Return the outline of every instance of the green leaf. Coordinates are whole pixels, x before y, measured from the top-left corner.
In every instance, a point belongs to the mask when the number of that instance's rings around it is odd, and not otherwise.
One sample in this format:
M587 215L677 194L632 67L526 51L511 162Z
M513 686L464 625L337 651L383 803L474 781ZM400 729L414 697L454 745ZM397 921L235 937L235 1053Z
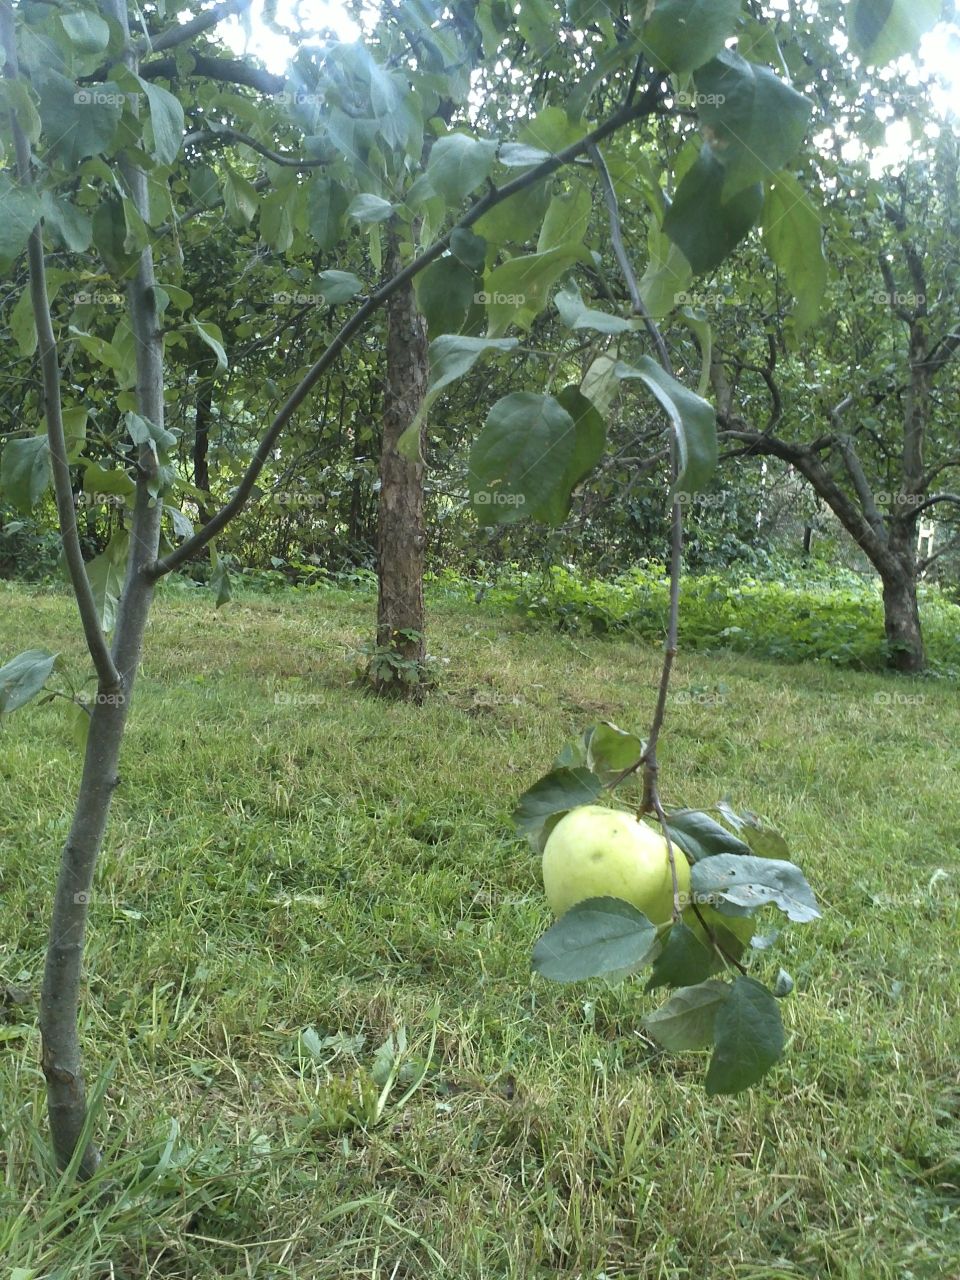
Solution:
M625 318L589 308L584 303L578 286L571 280L555 296L554 301L561 319L566 327L572 330L586 329L606 334L617 334L632 330L636 327L633 321Z
M184 124L184 112L181 103L173 94L149 81L136 77L147 99L152 135L152 145L151 152L162 165L171 165L179 153L183 138Z
M129 547L129 534L122 528L115 531L105 550L85 566L104 631L109 633L113 630L116 620L117 609L123 586L127 555Z
M787 283L797 302L793 318L795 331L801 335L818 320L827 282L827 264L822 247L822 221L805 191L790 173L779 173L768 183L762 216L762 229L764 244L771 258L784 273Z
M346 210L347 216L352 218L361 223L380 223L390 218L394 211L394 206L388 201L372 193L361 193L354 197Z
M0 715L8 714L21 707L39 693L54 668L58 656L43 650L30 650L22 653L0 668Z
M725 199L772 176L790 160L802 142L812 108L811 102L777 77L769 68L751 63L732 50L726 50L696 72L695 81L698 93L698 116L709 135L711 151L725 170L723 193Z
M729 998L732 988L726 983L713 978L697 984L679 988L663 1007L646 1017L643 1022L644 1028L657 1042L670 1051L686 1051L707 1048L714 1042L715 1023L719 1012Z
M438 139L431 149L426 171L426 176L432 189L450 205L455 206L484 182L490 173L495 159L497 144L494 140L475 138L462 133L452 133Z
M218 205L220 198L220 189L217 174L212 167L204 163L199 163L190 167L188 174L188 184L190 192L195 201L203 208L213 208Z
M555 10L551 0L524 0L517 10L516 23L520 34L534 53L541 58L551 53L557 46L557 27L561 15Z
M490 350L507 351L515 349L519 344L516 338L495 339L460 335L441 335L429 344L429 379L427 391L415 420L399 439L397 447L402 456L415 459L419 456L420 427L431 405L444 388L467 373L481 356Z
M320 249L326 251L333 249L342 237L343 219L349 204L349 197L341 184L318 172L311 179L307 187L307 215L310 233Z
M592 402L585 397L576 385L569 385L556 394L556 400L571 417L574 424L574 444L568 465L558 486L544 504L542 518L549 524L560 525L570 511L574 489L596 468L603 456L606 443L606 423Z
M551 180L546 179L522 190L492 208L474 224L476 231L492 244L500 246L508 244L523 245L535 236L541 226L550 198Z
M228 362L223 343L223 335L219 325L212 322L202 322L195 317L191 321L191 328L198 336L213 352L216 358L218 372L228 368Z
M713 339L711 326L702 308L683 306L679 309L679 317L690 328L697 338L701 359L701 371L697 389L698 396L705 397L710 385L710 375Z
M692 270L689 262L679 247L675 244L658 228L651 228L647 239L653 246L646 270L638 283L644 305L650 316L656 320L665 318L680 302L692 278Z
M491 407L482 431L474 443L469 456L468 485L472 507L480 525L513 523L524 518L537 518L554 523L557 512L556 499L574 455L575 445L575 426L573 418L553 396L519 391L502 398Z
M329 305L337 305L349 300L361 292L363 287L361 280L354 273L331 269L319 273L317 277L317 285L318 291Z
M418 307L426 319L429 333L432 338L442 334L456 334L463 326L473 302L476 289L476 278L474 272L451 256L446 256L432 263L417 276L415 286Z
M25 247L31 232L41 217L41 202L35 192L17 185L5 172L0 174L0 258L11 260L16 258Z
M916 52L922 35L931 29L940 18L942 7L941 0L854 0L847 8L847 29L852 48L866 65L881 67L905 54Z
M497 160L506 167L528 168L535 167L551 157L553 153L548 150L523 143L508 143L502 143L497 153Z
M601 794L602 783L589 769L561 767L552 771L540 779L520 797L513 816L516 825L535 845L545 821L551 816L564 813L574 808L590 804Z
M4 447L0 464L0 491L14 508L24 514L29 514L46 492L51 480L51 473L47 436L43 434L25 439L8 439Z
M727 999L717 1011L714 1026L715 1049L707 1072L705 1087L708 1094L736 1094L758 1081L781 1056L786 1040L777 1001L768 989L752 978L740 976L734 982Z
M10 315L9 323L10 331L17 345L20 355L26 357L32 356L37 349L38 339L32 302L32 295L29 282L23 289Z
M276 253L284 253L292 246L294 234L290 192L284 189L273 192L261 200L259 228L263 239Z
M225 559L218 557L215 561L210 580L210 587L215 593L215 607L219 609L221 607L232 599L231 581L228 564Z
M670 836L688 856L692 862L721 854L731 854L737 856L751 856L750 848L705 813L687 808L666 813Z
M475 234L468 229L460 228L455 228L451 233L449 242L451 255L459 262L466 267L476 270L483 266L487 247L486 242L483 237Z
M680 182L673 201L664 218L663 231L680 250L689 263L695 275L717 267L747 233L757 220L763 205L763 186L758 184L744 188L728 199L724 198L725 169L705 143L696 161Z
M176 442L177 437L174 433L131 411L126 413L125 420L127 431L135 445L150 445L155 455L162 461L166 461L166 455Z
M715 411L711 405L668 374L650 356L641 356L635 367L618 362L613 372L621 379L640 378L656 398L668 416L677 440L679 468L675 492L691 494L700 491L708 485L716 468L718 452Z
M103 494L126 497L132 496L135 492L135 483L124 471L103 469L95 462L87 462L84 466L83 488L86 495Z
M77 462L84 446L86 439L86 424L89 412L85 407L64 407L61 413L65 442L67 461L73 465ZM46 414L40 423L45 434L48 430Z
M63 28L75 49L82 53L99 53L107 47L109 40L109 27L101 17L89 10L80 10L70 13L62 13L58 15Z
M511 323L522 329L527 329L547 304L549 292L558 278L576 261L589 261L589 254L581 245L562 245L541 254L521 255L504 262L486 276L482 300L486 303L488 311L488 334L492 337L500 336Z
M104 82L82 88L56 70L46 70L41 83L39 110L50 155L56 157L67 170L75 169L84 158L108 154L119 125L124 98L116 83Z
M599 977L615 981L627 976L649 961L658 945L658 929L646 916L631 904L616 898L600 897L578 903L561 917L536 943L533 953L533 969L547 978L561 983Z
M644 51L653 64L676 74L692 71L720 52L729 36L733 34L740 14L740 0L657 0L652 6L647 6L647 16L642 35Z
M66 196L58 196L48 190L43 190L41 197L41 210L45 226L65 248L73 252L84 252L89 248L92 241L92 220L87 212L79 208Z
M93 242L108 271L116 277L122 278L137 264L138 256L126 250L127 229L123 204L119 198L111 196L101 200L94 211L92 223L92 234Z
M712 948L704 945L690 928L682 922L676 922L671 928L661 952L654 963L652 975L645 988L648 992L663 986L678 987L690 987L702 983L721 968L723 963Z
M232 225L239 227L251 223L256 214L259 204L259 196L252 184L236 173L228 166L224 164L224 208L228 219Z
M790 862L774 859L725 853L702 858L691 868L691 890L696 902L719 901L750 909L773 903L793 921L807 922L820 916L812 890L800 869Z
M555 195L550 201L537 242L537 253L541 254L562 245L570 245L582 242L587 233L592 205L590 188L579 182L568 191Z
M594 726L584 735L587 767L596 774L604 785L608 785L626 770L632 768L639 763L646 748L644 741L634 734L623 730L609 722L601 722Z
M613 355L601 354L591 364L586 371L580 385L581 394L593 404L600 414L607 414L611 408L619 387L619 379L615 371L620 362Z

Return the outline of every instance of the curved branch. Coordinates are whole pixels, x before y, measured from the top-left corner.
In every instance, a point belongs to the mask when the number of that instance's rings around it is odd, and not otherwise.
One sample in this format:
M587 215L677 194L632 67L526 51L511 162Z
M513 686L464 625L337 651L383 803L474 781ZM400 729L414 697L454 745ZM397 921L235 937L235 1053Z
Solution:
M196 146L212 144L222 141L239 143L248 147L276 165L304 169L316 168L330 164L335 157L333 153L320 158L312 159L274 151L247 134L229 127L217 128L219 129L197 131L186 135L183 144Z
M661 79L654 79L640 99L619 109L605 122L583 138L551 156L500 188L493 187L447 232L371 295L341 328L284 403L261 440L231 499L202 528L171 552L143 570L147 576L155 580L184 564L215 537L245 506L280 434L318 381L369 319L389 298L447 250L454 230L469 228L489 210L589 151L590 147L635 120L653 113L659 100Z
M111 655L82 555L78 532L76 507L71 483L63 418L59 353L47 294L42 225L38 222L30 234L27 247L31 301L37 333L45 402L49 456L64 555L77 604L88 650L96 671L101 693L114 694L121 688L121 677ZM30 145L15 112L10 111L10 120L15 146L18 176L23 189L33 188ZM5 2L0 9L0 19L6 64L4 74L11 80L19 77L13 10Z
M960 495L946 492L933 495L922 502L913 507L911 514L918 517L923 511L935 505L946 502L960 506Z

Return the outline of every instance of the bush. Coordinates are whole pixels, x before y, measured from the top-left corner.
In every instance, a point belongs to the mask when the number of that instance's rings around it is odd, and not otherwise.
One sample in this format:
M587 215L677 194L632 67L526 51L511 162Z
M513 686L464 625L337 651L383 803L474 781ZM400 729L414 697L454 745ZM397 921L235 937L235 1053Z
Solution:
M791 565L773 564L774 579L733 571L685 577L681 582L679 639L681 647L706 651L728 649L753 656L791 662L813 660L849 668L884 669L887 657L879 583L843 569L833 573ZM508 595L526 617L568 631L594 634L627 633L661 644L666 634L670 588L664 566L648 562L611 581L581 578L569 569L558 567L534 583L530 580ZM921 588L921 614L931 670L955 677L960 675L960 609L934 588Z

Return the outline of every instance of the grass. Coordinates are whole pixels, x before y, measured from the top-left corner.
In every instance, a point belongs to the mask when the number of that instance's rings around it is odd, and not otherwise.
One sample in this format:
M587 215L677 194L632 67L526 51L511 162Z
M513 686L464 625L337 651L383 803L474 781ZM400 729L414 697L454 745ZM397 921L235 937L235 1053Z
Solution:
M547 921L533 855L512 834L509 809L569 736L600 717L639 727L649 720L659 653L623 639L582 640L527 629L517 618L444 600L431 611L431 650L448 661L442 686L420 710L378 701L350 685L356 648L372 630L371 598L338 593L243 599L223 609L168 589L157 603L91 916L82 1033L91 1081L103 1089L97 1127L109 1156L92 1195L56 1182L46 1150L35 1009L53 879L79 769L63 702L23 709L0 730L1 913L0 1108L0 1256L18 1280L221 1280L645 1278L906 1280L960 1275L960 981L956 967L960 710L955 687L803 666L781 668L735 655L680 657L661 763L667 803L707 807L723 795L770 818L784 833L825 906L820 923L787 929L763 973L783 963L798 984L783 1010L790 1037L786 1057L762 1086L734 1100L704 1096L700 1055L664 1056L639 1030L652 1001L637 983L556 987L529 976L529 949ZM63 651L68 672L84 674L76 620L65 596L0 588L0 654L40 645Z

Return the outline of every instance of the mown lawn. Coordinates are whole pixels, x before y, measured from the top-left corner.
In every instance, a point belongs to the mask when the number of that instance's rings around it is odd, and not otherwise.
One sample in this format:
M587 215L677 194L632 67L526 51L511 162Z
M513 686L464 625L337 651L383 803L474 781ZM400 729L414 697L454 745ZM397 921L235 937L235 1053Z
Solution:
M782 1008L790 1036L786 1058L760 1087L736 1099L707 1099L700 1055L665 1056L640 1032L640 1018L656 1004L638 983L555 987L529 975L529 948L547 922L535 858L510 828L510 807L569 736L600 717L637 728L649 721L659 651L622 640L574 640L449 601L433 609L431 650L444 660L442 685L421 710L380 702L351 686L357 647L371 631L372 599L332 593L241 600L222 609L168 589L156 607L92 914L83 1033L92 1082L103 1079L102 1135L110 1156L95 1197L57 1189L45 1148L35 1006L53 878L79 768L63 701L18 711L0 729L0 950L1 1268L21 1280L165 1277L218 1280L506 1280L552 1276L764 1280L811 1276L903 1280L960 1275L960 985L958 949L960 699L955 685L754 662L741 657L680 656L662 756L665 801L706 808L725 795L776 823L823 901L823 920L786 930L774 952L756 958L764 975L784 964L798 984ZM72 678L84 676L76 621L68 599L0 586L1 660L37 644L63 651ZM381 1103L375 1083L389 1036L406 1041L397 1083Z

